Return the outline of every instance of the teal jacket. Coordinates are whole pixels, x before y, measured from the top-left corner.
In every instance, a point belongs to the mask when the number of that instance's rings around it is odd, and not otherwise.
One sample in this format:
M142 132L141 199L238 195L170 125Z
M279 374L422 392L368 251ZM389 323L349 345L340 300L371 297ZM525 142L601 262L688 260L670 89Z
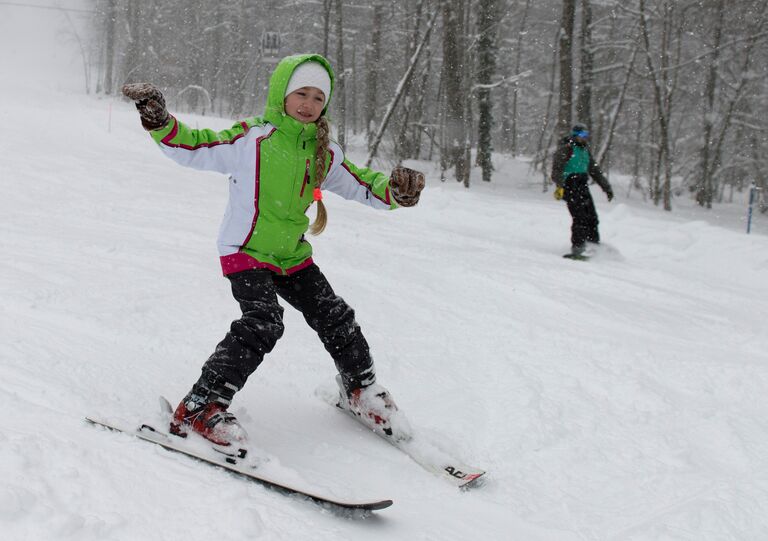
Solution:
M607 192L611 190L610 184L599 167L594 160L589 149L589 146L585 144L581 145L575 141L573 137L569 136L560 140L558 147L554 154L552 167L551 180L560 187L563 187L567 178L571 175L576 174L590 176L600 185L603 190Z
M305 237L310 221L306 213L313 202L313 191L315 187L314 157L317 143L315 123L304 124L286 114L284 108L285 91L293 71L303 62L314 61L321 63L328 71L333 88L334 75L328 61L320 55L296 55L283 58L271 76L266 108L263 117L254 117L238 122L228 130L193 129L173 117L166 127L149 132L165 154L179 164L197 169L217 171L229 176L229 199L217 242L223 273L228 274L254 268L266 268L281 274L290 274L312 264L312 247ZM338 144L331 142L327 159L327 174L321 189L333 192L346 199L355 200L379 209L393 209L397 207L390 190L389 177L383 173L356 166L347 160Z

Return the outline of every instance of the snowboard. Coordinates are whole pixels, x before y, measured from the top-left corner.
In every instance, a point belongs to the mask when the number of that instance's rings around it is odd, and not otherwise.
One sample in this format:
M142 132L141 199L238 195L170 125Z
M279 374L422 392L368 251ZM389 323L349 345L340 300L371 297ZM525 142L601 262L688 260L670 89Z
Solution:
M624 261L624 258L618 249L607 243L587 243L586 249L581 253L576 253L570 252L562 255L563 258L581 261L595 260L604 261L616 261L620 262Z
M322 506L342 510L369 512L381 510L390 507L393 503L391 499L361 501L341 500L323 495L316 492L292 486L277 479L272 479L259 474L258 468L253 468L236 463L231 457L227 456L219 460L206 456L201 452L186 445L184 439L159 430L148 424L143 424L137 428L124 426L94 417L89 416L84 419L92 425L102 427L112 431L129 434L144 442L155 444L169 451L180 454L217 468L243 479L257 483L267 488L288 496L294 496L305 499Z
M590 258L590 256L582 254L567 253L562 256L564 258L581 261L588 261Z

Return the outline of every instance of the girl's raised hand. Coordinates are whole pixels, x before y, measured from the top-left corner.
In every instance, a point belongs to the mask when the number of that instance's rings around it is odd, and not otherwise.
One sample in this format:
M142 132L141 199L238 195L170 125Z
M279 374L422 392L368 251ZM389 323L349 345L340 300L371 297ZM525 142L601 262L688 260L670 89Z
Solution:
M406 167L398 166L393 169L390 178L390 184L394 198L400 206L409 207L416 205L419 200L420 194L425 185L425 178L423 173Z
M148 131L162 128L166 126L169 120L169 116L163 95L157 87L150 83L134 83L130 84L125 84L122 88L122 93L128 98L134 101L141 118L142 126Z

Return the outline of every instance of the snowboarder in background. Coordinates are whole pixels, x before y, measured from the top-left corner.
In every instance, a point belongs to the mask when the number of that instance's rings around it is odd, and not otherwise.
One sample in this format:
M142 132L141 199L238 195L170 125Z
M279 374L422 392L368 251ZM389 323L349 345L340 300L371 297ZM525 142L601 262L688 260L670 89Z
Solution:
M152 83L125 84L123 94L135 102L143 126L167 156L183 166L229 174L229 200L218 238L220 261L242 313L202 367L202 374L176 408L169 427L172 433L182 436L194 431L220 447L247 449L247 434L228 408L233 398L283 334L283 311L278 296L302 313L333 358L339 374L337 379L349 409L373 430L401 439L409 438L409 425L386 389L376 382L376 373L368 345L354 317L354 311L335 293L314 260L305 233L321 234L328 218L321 194L326 190L378 209L416 206L425 182L423 173L398 166L388 175L352 164L337 144L329 139L329 124L325 115L334 85L334 74L327 60L318 54L288 56L280 61L271 77L264 116L242 120L227 130L192 129L167 112L162 94ZM316 203L318 216L311 226L305 212Z
M598 227L599 222L593 199L588 186L589 177L593 178L605 192L609 201L613 200L613 191L608 181L593 158L588 145L590 131L584 124L576 124L569 135L561 139L554 154L551 179L557 185L553 196L558 200L565 199L572 218L571 237L571 255L583 256L588 243L600 244Z

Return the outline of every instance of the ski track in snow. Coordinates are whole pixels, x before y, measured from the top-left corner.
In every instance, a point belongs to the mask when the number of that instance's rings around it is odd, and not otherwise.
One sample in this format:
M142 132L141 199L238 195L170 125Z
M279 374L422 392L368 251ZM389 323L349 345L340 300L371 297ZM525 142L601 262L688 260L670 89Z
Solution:
M182 168L163 157L140 127L135 111L128 103L30 87L23 93L4 87L0 163L2 230L0 237L0 408L6 413L0 431L0 532L14 540L256 539L371 540L755 540L768 538L768 339L765 333L768 256L766 217L757 214L752 235L743 234L743 206L725 205L715 215L690 221L629 199L619 177L616 201L609 205L594 188L604 241L616 250L586 262L564 260L570 221L565 207L543 192L523 161L499 158L492 185L475 178L469 192L455 182L442 183L433 164L410 162L428 173L428 185L418 208L381 213L329 195L329 229L314 241L316 260L338 292L354 307L375 356L379 377L418 429L469 464L489 470L486 483L463 493L429 474L313 395L317 386L333 384L333 363L298 313L286 309L286 334L232 405L258 447L273 460L266 466L338 498L393 498L395 506L368 517L346 516L277 494L128 437L95 429L82 421L89 414L131 423L157 419L157 395L179 400L238 311L218 267L215 239L226 198L225 178ZM193 125L221 128L231 121L179 114ZM365 156L353 144L351 156L361 164Z

